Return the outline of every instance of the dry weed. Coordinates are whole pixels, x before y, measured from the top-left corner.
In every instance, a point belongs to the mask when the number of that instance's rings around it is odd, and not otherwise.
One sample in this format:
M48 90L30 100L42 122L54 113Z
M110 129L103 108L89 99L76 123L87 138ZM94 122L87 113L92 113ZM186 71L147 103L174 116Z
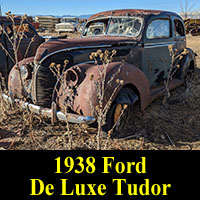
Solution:
M65 76L64 73L67 68L69 62L66 58L66 60L64 60L63 66L59 65L61 64L51 63L49 67L54 76L56 77L57 81L54 87L54 89L52 95L52 102L51 106L52 110L52 115L51 122L53 126L54 122L55 124L56 118L55 114L57 110L56 105L57 100L58 86L57 88L58 84L61 86L61 89L63 93L65 92L64 89ZM66 131L64 135L67 136L68 136L68 148L70 151L73 147L73 135L71 130L70 132L70 127L68 119L66 117L66 122L65 120L66 126ZM66 116L67 114L67 107L66 102L64 102L65 114Z
M26 13L24 16L21 17L20 25L16 24L15 19L18 18L14 13L13 15L10 11L6 13L6 17L12 22L13 33L11 35L6 31L4 26L0 25L0 30L7 38L10 43L13 50L13 52L14 58L3 45L4 44L0 43L0 46L2 49L6 54L12 61L15 64L19 74L19 80L22 88L22 92L21 90L23 96L26 96L26 91L25 93L24 85L22 79L21 73L20 72L18 55L19 53L19 48L21 44L22 40L22 39L27 37L25 33L27 30L29 25L26 23L25 22L27 18L27 17ZM34 42L34 37L33 37L28 44L23 58L27 58L25 57L27 56L32 43ZM7 74L6 76L8 76L8 71Z
M96 64L98 68L99 76L97 81L95 81L96 89L97 90L98 104L93 110L94 110L97 117L98 130L97 131L97 150L103 149L102 148L102 142L101 144L103 131L102 129L106 122L106 117L109 110L113 101L113 98L120 86L124 84L124 81L122 80L117 79L116 81L117 85L114 89L108 100L104 105L105 92L109 92L107 91L116 77L120 72L122 65L119 67L117 72L113 74L111 78L106 82L107 71L108 65L113 61L113 57L117 54L116 50L112 50L111 52L107 50L104 51L100 50L95 51L97 52L92 52L90 56L90 59L95 61ZM110 138L115 127L117 123L118 122L116 122L113 127L108 133L107 136L107 140ZM126 108L124 108L121 113L118 119L119 121ZM107 141L104 146L105 150L107 147L108 141Z
M16 24L15 18L19 18L17 16L13 14L10 11L6 13L6 17L11 21L12 25L12 30L13 30L12 34L9 34L5 29L4 25L0 25L0 30L7 38L13 50L13 56L9 53L7 49L4 47L2 43L0 43L0 46L5 53L11 60L16 66L17 71L18 69L19 76L19 80L22 87L22 95L26 96L25 91L19 66L18 53L19 55L19 49L23 39L27 37L25 33L28 29L29 24L25 22L27 18L27 15L22 16L21 19L20 24ZM6 77L4 77L0 76L0 110L1 108L0 116L0 120L2 121L6 121L9 115L18 115L19 112L20 114L20 118L23 123L22 124L22 128L23 130L26 126L27 123L29 126L30 137L34 138L33 135L34 130L33 125L33 116L32 114L21 109L18 105L10 104L11 103L5 101L3 98L2 94L5 94L10 95L10 92L6 90L7 86L8 70L6 67ZM25 50L24 59L27 56L32 43L34 42L34 37L33 37L27 46ZM11 98L12 100L12 95Z

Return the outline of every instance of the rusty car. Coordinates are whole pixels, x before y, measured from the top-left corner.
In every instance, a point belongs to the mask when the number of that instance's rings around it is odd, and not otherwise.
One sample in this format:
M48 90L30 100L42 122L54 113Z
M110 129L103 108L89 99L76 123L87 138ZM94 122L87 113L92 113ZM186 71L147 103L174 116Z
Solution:
M97 90L95 83L99 77L99 72L103 67L101 61L97 63L90 59L91 53L100 50L103 52L116 50L116 54L113 58L112 62L108 63L106 71L105 83L108 87L105 91L103 102L104 106L110 99L112 94L112 102L106 118L104 129L108 131L117 122L120 128L126 125L119 118L119 112L122 108L124 104L128 106L124 113L125 116L132 111L135 103L138 102L142 111L155 99L165 94L166 88L165 83L169 73L173 71L172 76L169 80L168 89L171 90L183 84L188 74L193 73L196 66L195 53L190 49L186 47L186 40L184 23L181 17L177 14L169 11L125 9L126 10L115 10L98 13L90 17L87 22L80 38L66 39L59 39L46 42L40 45L35 55L20 62L22 84L19 80L19 73L14 66L9 75L9 86L10 96L6 96L10 102L12 98L17 103L33 112L62 120L67 120L73 123L83 123L90 124L94 123L97 118L94 108L99 105ZM67 68L65 69L62 83L58 84L56 78L49 67L52 62L63 66L64 60L68 60ZM101 31L89 31L94 24L101 24ZM123 80L118 88L118 80ZM117 91L114 91L117 86Z
M0 50L0 56L1 60L0 67L0 72L5 79L7 79L10 71L12 67L13 67L15 63L14 50L12 43L14 40L13 36L14 32L13 28L16 28L20 34L21 29L23 28L25 24L27 25L25 29L23 29L23 38L18 37L16 43L18 47L17 56L18 62L26 57L29 57L35 55L37 47L45 40L43 38L39 36L34 27L26 20L22 20L21 17L15 17L14 21L13 21L5 16L0 16L0 27L1 25L0 42L1 45ZM9 54L10 56L7 55Z

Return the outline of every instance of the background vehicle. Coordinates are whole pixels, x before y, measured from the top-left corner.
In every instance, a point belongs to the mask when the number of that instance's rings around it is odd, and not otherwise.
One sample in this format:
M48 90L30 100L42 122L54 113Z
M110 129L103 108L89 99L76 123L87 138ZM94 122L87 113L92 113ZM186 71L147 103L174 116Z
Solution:
M59 24L60 18L51 16L36 16L35 18L35 22L40 26L36 28L38 28L40 32L54 32L55 30L55 26L58 22Z
M21 23L21 19L19 18L15 18L15 27L18 31L19 29L19 35L22 28L23 30L24 35L22 38L18 37L16 43L17 41L17 45L20 42L17 54L18 56L18 61L31 56L34 56L39 45L44 42L43 38L39 36L35 29L28 21L24 21L23 24L19 24ZM3 48L7 50L11 57L15 60L13 47L11 43L11 40L13 43L13 23L8 18L1 16L0 17L0 23L1 29L0 38L0 42L3 47L0 47L0 61L1 59L0 68L0 72L7 80L9 72L15 63L13 61L7 54ZM29 25L24 30L23 27L24 23ZM3 32L2 28L6 31L7 35Z
M189 34L187 33L191 33L192 36L196 36L200 35L200 19L186 19L188 20L184 20L185 25L186 29L186 33Z
M77 27L79 22L79 18L75 17L65 17L61 19L61 23L56 24L56 30L59 34L63 32L75 32L77 31Z

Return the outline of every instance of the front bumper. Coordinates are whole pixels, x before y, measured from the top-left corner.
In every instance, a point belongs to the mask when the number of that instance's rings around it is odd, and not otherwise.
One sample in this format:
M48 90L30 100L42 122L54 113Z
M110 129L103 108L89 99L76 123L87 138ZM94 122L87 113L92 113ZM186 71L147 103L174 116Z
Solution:
M6 94L2 94L3 99L10 104L15 103L23 109L30 111L30 112L39 114L43 116L46 116L51 118L53 116L52 113L53 112L52 109L47 108L43 108L43 107L26 102L22 101L23 100L16 99L12 100L11 97L7 96ZM57 111L55 112L56 118L60 121L67 121L71 123L86 124L91 124L95 122L96 120L96 118L88 116L83 116L75 114L69 113L66 114L66 115L62 112L61 111Z

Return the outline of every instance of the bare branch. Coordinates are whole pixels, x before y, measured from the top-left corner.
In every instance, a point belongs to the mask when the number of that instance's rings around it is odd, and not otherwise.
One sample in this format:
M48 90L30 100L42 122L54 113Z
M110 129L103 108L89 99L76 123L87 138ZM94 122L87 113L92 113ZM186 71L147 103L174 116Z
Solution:
M180 4L181 14L184 19L184 20L188 19L189 16L193 10L193 9L196 4L197 3L194 3L190 5L190 1L189 0L185 0L184 3L182 0Z

